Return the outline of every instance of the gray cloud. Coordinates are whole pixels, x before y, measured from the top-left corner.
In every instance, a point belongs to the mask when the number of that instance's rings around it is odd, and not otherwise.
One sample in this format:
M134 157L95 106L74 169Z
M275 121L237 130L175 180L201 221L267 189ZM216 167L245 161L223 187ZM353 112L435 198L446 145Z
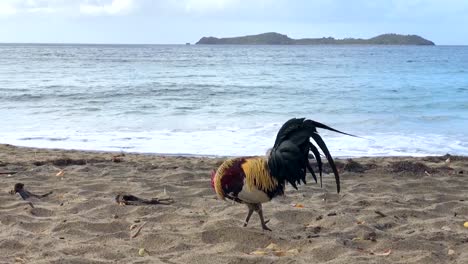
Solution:
M128 14L135 6L135 0L84 0L78 1L56 0L2 0L0 3L0 15L5 16L43 14L70 15L76 15L80 14L89 15L109 15Z

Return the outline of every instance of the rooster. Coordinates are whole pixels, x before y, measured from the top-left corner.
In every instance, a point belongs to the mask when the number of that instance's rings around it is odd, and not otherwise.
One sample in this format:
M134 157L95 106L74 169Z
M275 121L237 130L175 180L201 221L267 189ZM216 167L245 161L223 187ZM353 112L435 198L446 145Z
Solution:
M302 183L306 184L306 174L308 169L317 184L317 178L314 171L309 163L309 151L311 151L317 162L320 178L320 183L322 187L322 163L319 150L309 139L312 138L325 155L334 174L338 193L340 192L340 178L334 161L326 145L318 133L317 128L325 129L351 136L351 135L332 128L321 123L303 118L293 118L286 122L279 130L273 147L266 157L241 157L229 159L223 162L216 171L212 170L211 179L211 185L219 198L223 199L227 198L236 202L246 204L248 208L248 213L243 226L246 227L254 211L258 213L263 230L272 231L267 226L268 221L264 220L262 204L269 201L273 198L284 194L286 181L295 188Z

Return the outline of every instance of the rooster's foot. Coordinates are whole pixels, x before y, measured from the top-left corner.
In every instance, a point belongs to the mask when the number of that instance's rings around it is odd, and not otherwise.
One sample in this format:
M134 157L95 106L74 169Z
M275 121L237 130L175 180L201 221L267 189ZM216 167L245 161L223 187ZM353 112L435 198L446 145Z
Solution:
M262 229L265 231L273 231L265 225L262 225Z

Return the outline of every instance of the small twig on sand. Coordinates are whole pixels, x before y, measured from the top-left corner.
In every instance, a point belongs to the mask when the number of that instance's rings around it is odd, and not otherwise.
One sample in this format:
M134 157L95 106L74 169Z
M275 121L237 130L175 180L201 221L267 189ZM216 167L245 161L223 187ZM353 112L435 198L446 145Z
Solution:
M172 198L159 198L143 199L130 194L118 194L115 198L115 200L118 204L123 205L154 205L156 204L169 205L175 202Z
M137 237L141 230L145 225L147 222L144 222L136 231L131 237L132 238L133 238Z
M380 211L377 210L373 212L375 212L375 213L382 217L384 217L388 216Z
M16 171L3 171L5 172L0 172L0 175L4 175L13 174L19 173Z
M156 200L160 203L158 204L169 205L175 202L174 201L172 198L159 198Z

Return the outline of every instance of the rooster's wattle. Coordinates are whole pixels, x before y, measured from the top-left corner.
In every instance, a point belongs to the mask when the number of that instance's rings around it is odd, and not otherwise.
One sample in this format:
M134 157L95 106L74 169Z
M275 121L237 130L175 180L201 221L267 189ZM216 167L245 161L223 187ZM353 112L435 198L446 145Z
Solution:
M217 170L212 172L211 179L211 184L219 198L223 199L227 198L233 201L246 204L249 209L244 225L246 227L252 214L255 210L259 215L263 230L270 230L266 225L267 221L263 220L262 203L270 201L273 197L284 194L286 181L296 189L298 184L305 183L307 170L311 173L317 183L317 178L309 162L309 150L313 153L319 169L320 183L322 179L322 164L319 149L309 140L312 138L325 155L333 171L336 180L337 192L340 192L340 178L335 164L326 145L318 133L317 128L325 129L344 134L349 135L318 122L302 118L293 118L286 122L278 132L274 145L267 157L242 157L229 159L223 162Z

